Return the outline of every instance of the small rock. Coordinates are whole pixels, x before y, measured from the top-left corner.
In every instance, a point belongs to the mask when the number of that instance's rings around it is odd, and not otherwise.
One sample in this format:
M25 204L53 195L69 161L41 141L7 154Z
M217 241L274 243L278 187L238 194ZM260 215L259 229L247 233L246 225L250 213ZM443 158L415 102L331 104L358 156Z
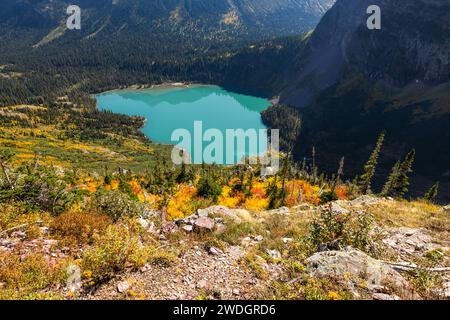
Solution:
M197 212L198 216L201 217L209 217L209 210L207 209L199 209Z
M117 284L117 291L120 293L124 293L128 291L131 287L131 284L127 281L122 281Z
M199 289L203 289L206 288L207 284L207 281L204 279L200 280L197 284L197 288Z
M220 234L224 232L226 228L225 224L221 223L217 223L215 227L215 232L216 234Z
M238 289L233 289L232 291L233 295L237 295L236 296L240 295L240 290Z
M47 234L49 232L49 228L47 227L40 227L39 229L42 234Z
M11 232L11 237L13 238L22 239L26 238L27 235L26 232L22 231L16 231L12 233Z
M57 245L58 241L56 240L50 239L46 239L48 240L44 240L44 245L47 246L52 246Z
M139 218L138 221L141 226L144 230L146 230L149 228L149 224L150 225L148 220L141 218Z
M283 243L287 244L288 243L292 242L293 240L293 238L282 238Z
M254 240L258 242L259 242L263 241L264 237L260 235L259 235L255 237L254 236Z
M266 251L269 256L273 259L281 259L282 255L281 254L278 250L268 250Z
M178 230L178 226L173 222L168 222L164 224L162 228L162 232L166 234L173 233L177 232Z
M241 244L241 245L245 247L251 245L253 242L251 237L246 237L242 239Z
M159 240L162 241L166 241L167 239L168 238L164 235L162 233L159 237Z
M332 202L330 205L332 212L339 214L346 214L350 213L350 210L343 208L340 204L336 202Z
M449 299L450 299L450 282L446 282L443 286L443 288L442 288L440 296L442 296L442 298Z
M185 225L181 228L186 232L189 233L193 231L193 226L191 225Z
M210 218L206 217L201 217L197 219L194 224L195 228L200 231L204 230L211 231L213 230L215 225L214 221Z
M396 295L391 295L383 293L375 293L371 295L374 300L378 300L389 301L393 300L397 301L402 299Z
M215 247L211 247L209 250L209 254L216 256L222 255L223 253L223 251Z

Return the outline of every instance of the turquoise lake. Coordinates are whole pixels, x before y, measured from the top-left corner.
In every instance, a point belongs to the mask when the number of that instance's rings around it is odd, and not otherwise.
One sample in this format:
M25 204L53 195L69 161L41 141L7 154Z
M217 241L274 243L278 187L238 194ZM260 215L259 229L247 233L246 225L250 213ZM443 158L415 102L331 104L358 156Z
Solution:
M176 145L180 142L171 138L176 129L186 129L191 135L191 144L189 152L194 163L204 163L230 164L225 155L230 149L226 149L227 145L226 136L228 130L242 129L245 131L249 129L261 130L266 128L261 119L260 112L271 106L267 99L233 93L216 86L193 86L191 87L180 87L160 88L144 90L121 90L106 92L95 96L99 110L108 110L115 113L145 117L147 121L142 131L148 138L157 143L172 144ZM204 133L209 129L216 129L212 133L222 132L224 152L213 151L214 161L200 155L198 149L204 149L217 139L209 137L209 141L204 141ZM258 145L258 149L256 153L254 147L249 147L247 142L244 149L234 144L235 163L244 156L251 156L263 153L266 149L263 144L268 142L264 140L262 145ZM198 121L201 121L202 132L199 137ZM198 137L203 145L199 148L195 142ZM197 130L194 130L194 125L197 121Z

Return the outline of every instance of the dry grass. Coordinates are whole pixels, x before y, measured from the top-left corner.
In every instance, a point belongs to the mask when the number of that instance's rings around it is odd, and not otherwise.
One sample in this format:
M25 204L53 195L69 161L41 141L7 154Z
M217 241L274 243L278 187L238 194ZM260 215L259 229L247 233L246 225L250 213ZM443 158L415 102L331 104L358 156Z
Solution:
M440 213L441 207L429 203L416 201L412 202L402 201L393 201L385 200L368 207L368 211L374 215L379 224L392 227L429 228L430 219L436 218L443 219L450 223L450 219L444 215Z

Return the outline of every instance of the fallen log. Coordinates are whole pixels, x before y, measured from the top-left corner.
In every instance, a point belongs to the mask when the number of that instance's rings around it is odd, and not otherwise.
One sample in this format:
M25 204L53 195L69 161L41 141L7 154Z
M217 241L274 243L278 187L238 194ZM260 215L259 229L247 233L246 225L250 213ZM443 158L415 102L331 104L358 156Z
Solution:
M38 225L43 223L43 221L35 221L37 222L23 224L18 226L13 227L0 232L0 236L2 236L9 233L10 232L22 229L34 224L38 224Z
M424 270L429 272L442 273L450 272L450 267L432 268L423 268L413 264L407 264L395 263L384 261L383 262L383 263L388 265L394 269L400 271L415 271Z

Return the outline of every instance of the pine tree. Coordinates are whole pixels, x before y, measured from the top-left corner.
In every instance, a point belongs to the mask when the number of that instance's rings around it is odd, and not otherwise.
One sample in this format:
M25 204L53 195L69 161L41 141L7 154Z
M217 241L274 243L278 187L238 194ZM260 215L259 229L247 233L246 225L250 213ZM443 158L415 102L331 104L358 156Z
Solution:
M187 166L184 160L183 160L181 164L180 170L176 178L176 182L180 184L183 183L187 183L193 180L194 179L193 174L193 173Z
M410 183L409 182L409 175L412 171L412 167L415 157L415 150L413 149L405 158L403 162L398 161L394 166L390 175L382 191L382 195L387 196L392 196L401 198L408 192Z
M439 182L436 182L425 194L423 197L424 200L431 202L433 202L436 198L438 194L439 190Z
M200 178L197 185L197 195L212 200L217 203L218 198L222 192L222 187L218 181L214 174L214 166L207 170L203 170Z
M360 179L359 186L360 184L361 189L364 194L370 194L371 192L372 179L375 174L376 169L380 152L385 138L385 134L383 131L378 138L376 145L369 159L364 167L364 172Z
M401 165L399 170L400 174L398 183L397 188L394 189L394 195L399 197L403 197L409 190L409 184L410 186L409 178L408 174L412 172L412 167L414 162L415 156L415 150L413 149L406 157L404 162Z
M275 175L275 176L272 182L271 181L267 187L267 195L269 200L268 209L275 209L281 207L280 200L280 190L281 190L278 186L278 175Z
M399 173L400 165L401 165L400 161L397 161L393 167L387 181L386 182L381 193L382 196L386 196L390 195L394 187L397 182L399 177Z

